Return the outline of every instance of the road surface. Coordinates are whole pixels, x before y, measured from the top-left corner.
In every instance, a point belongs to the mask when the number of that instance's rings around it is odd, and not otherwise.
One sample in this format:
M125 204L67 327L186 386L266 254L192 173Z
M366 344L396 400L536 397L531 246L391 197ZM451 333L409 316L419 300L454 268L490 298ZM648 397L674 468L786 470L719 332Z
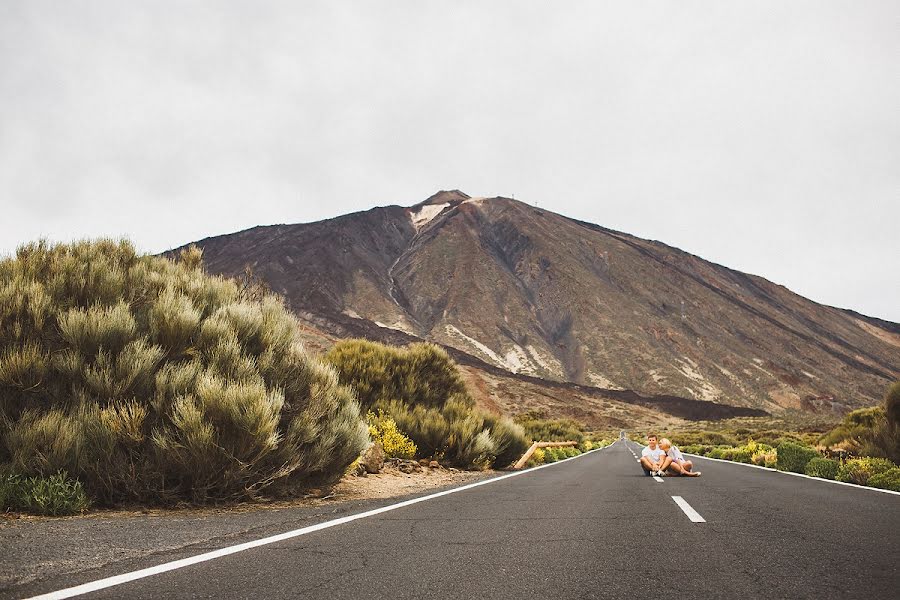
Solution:
M900 496L698 458L703 477L654 479L643 475L633 456L640 446L620 440L608 448L559 463L284 540L87 593L83 598L488 598L521 600L531 598L897 598L900 580ZM218 549L207 546L150 556L139 564L113 565L90 572L48 579L5 592L2 597L27 597L59 590ZM231 544L254 540L251 535Z

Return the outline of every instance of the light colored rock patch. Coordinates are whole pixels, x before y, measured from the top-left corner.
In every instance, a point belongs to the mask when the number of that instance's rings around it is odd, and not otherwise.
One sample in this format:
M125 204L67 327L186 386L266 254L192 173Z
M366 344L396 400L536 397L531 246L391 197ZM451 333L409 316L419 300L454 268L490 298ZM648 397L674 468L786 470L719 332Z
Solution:
M536 371L526 352L519 346L515 346L509 350L502 356L481 342L467 335L452 325L446 325L445 330L447 334L456 337L461 338L477 349L484 355L488 357L496 364L514 373L522 372L531 374Z
M870 334L889 344L900 347L900 334L892 333L858 319L854 319L855 323L861 328Z
M648 373L655 383L658 384L663 383L666 379L665 375L659 373L658 369L651 369Z
M717 364L715 366L725 375L728 377L733 378L735 377L733 373L732 373L727 369Z
M555 374L561 374L563 371L562 363L553 356L546 356L541 353L538 348L532 345L529 345L525 348L535 363L545 370Z
M819 379L818 377L813 374L806 371L801 371L801 373L811 379Z
M536 369L534 364L525 350L518 345L514 345L511 349L507 350L504 357L507 368L514 373L536 374Z
M352 318L360 319L362 318L355 310L349 309L345 309L342 313Z
M700 399L707 400L715 400L721 396L721 390L710 382L698 371L699 365L688 357L684 357L683 360L677 361L680 363L679 372L692 381L697 385L698 391L697 395Z
M413 330L409 327L402 321L399 320L390 325L377 321L373 321L378 327L401 331L410 334L414 334Z
M449 335L461 338L476 348L483 354L487 356L497 364L503 364L504 362L498 354L497 354L487 346L475 339L465 334L456 327L452 325L446 325L445 331Z
M770 377L775 378L775 375L774 375L770 372L759 365L764 361L762 361L758 359L753 359L754 363L751 363L751 366L766 374L766 375ZM760 364L754 364L758 362Z
M593 386L602 388L620 390L624 388L620 387L611 380L600 374L588 371L587 375L587 379Z
M435 205L425 205L415 212L411 213L412 222L417 231L419 230L436 217L442 211L450 205L448 202L443 204Z

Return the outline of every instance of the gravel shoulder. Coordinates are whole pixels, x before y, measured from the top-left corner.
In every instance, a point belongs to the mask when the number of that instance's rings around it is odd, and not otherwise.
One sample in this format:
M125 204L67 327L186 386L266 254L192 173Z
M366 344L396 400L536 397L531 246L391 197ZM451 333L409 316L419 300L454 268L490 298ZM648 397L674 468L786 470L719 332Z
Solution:
M418 472L406 473L387 465L381 473L362 476L347 476L329 490L315 491L305 498L288 501L246 503L227 507L214 507L170 509L100 510L77 516L52 518L12 514L0 515L0 598L19 596L15 590L38 581L90 571L120 563L126 568L130 562L158 555L161 563L173 552L197 553L278 533L383 505L391 500L414 496L487 478L497 474L491 471L475 472L424 468Z

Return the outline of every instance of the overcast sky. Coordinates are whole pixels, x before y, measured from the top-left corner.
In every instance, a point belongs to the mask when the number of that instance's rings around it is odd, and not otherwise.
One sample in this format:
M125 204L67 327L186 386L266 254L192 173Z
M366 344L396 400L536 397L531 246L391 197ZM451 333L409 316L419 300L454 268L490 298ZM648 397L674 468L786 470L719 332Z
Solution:
M125 235L146 251L159 251L201 238L264 224L312 221L384 204L414 205L439 189L458 188L473 196L510 196L560 213L670 244L724 265L764 276L817 301L900 322L900 2L847 1L565 2L222 2L51 2L2 0L0 15L0 254L39 236L54 240Z

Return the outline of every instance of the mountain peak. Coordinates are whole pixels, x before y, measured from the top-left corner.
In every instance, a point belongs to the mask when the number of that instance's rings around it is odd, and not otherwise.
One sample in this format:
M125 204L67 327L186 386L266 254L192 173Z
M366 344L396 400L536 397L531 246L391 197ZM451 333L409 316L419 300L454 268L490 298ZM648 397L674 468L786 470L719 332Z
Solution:
M458 189L452 190L443 190L439 191L414 207L432 205L449 204L454 205L469 199L471 197Z

